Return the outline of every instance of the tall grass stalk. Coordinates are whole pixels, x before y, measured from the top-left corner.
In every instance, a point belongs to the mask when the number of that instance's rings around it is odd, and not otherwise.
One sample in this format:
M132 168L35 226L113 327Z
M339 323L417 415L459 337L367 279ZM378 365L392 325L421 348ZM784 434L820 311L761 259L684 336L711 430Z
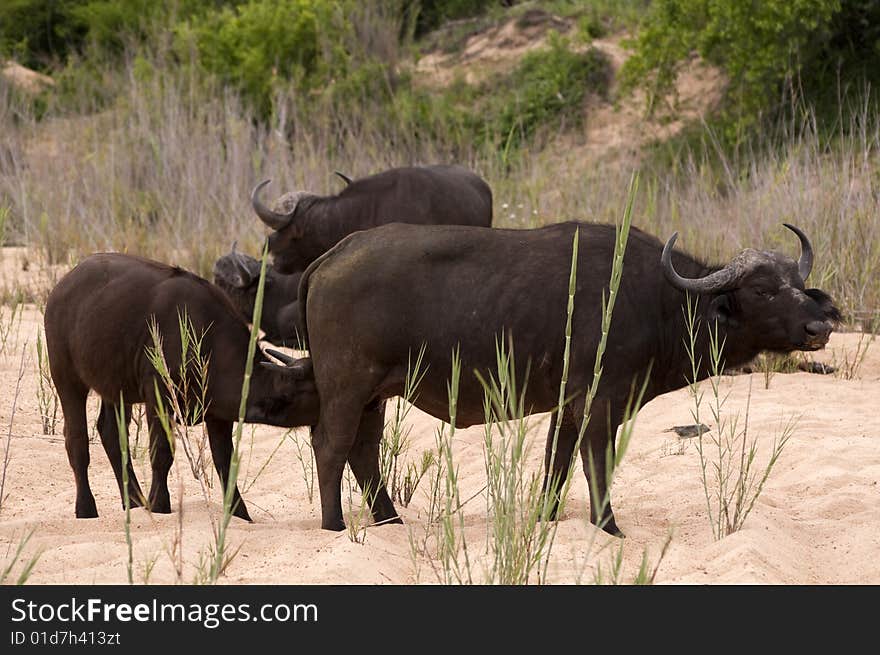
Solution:
M845 348L839 358L835 356L834 360L837 365L836 376L846 380L851 380L855 379L859 376L859 372L867 354L869 347L876 337L874 333L861 332L854 353Z
M6 244L7 233L10 222L11 209L7 206L0 206L0 248Z
M633 210L638 191L640 175L637 171L631 174L625 207L620 223L616 225L614 250L607 297L603 291L601 333L597 347L591 384L586 393L582 418L573 452L578 453L591 416L592 403L596 396L603 369L603 360L612 319L614 307L622 277L625 251L632 222ZM614 472L625 454L634 425L630 420L638 411L648 378L647 373L642 388L634 403L632 394L628 400L622 429L616 449L613 436L604 462L598 464L590 459L588 465L591 472L590 485L595 478L596 465L606 466L606 478L609 494L612 485ZM557 516L562 516L575 472L577 456L568 463L568 473L560 489L558 481L550 481L551 490L558 496ZM542 575L546 579L557 528L555 524L549 538L547 553L543 560ZM574 311L574 293L570 283L569 305L567 319L568 326ZM596 515L602 516L609 499L607 494L600 501L600 507L595 509ZM575 249L573 247L572 279L576 277ZM590 552L596 535L594 531L586 552ZM565 360L570 357L569 339L564 354ZM561 404L556 408L560 416L565 408ZM555 442L558 435L558 425L553 437ZM559 399L565 399L561 390ZM569 364L565 361L564 368Z
M25 368L25 360L27 352L27 343L25 343L21 354L19 368L15 388L13 395L4 454L3 460L2 473L0 476L0 510L1 512L5 501L5 486L11 453L11 443L13 426L21 388L21 383L24 376Z
M563 357L563 369L561 377L556 415L556 423L552 440L550 461L548 465L548 471L552 471L556 460L559 436L563 422L566 399L565 395L568 379L570 362L571 340L571 330L577 281L577 273L579 234L579 227L575 232L572 245L571 261L566 319L564 352ZM550 515L551 505L555 500L560 481L555 478L549 481L548 487L545 491L543 514L547 519Z
M181 343L181 363L175 374L170 370L164 352L163 339L156 321L152 318L149 325L152 346L145 347L147 356L158 375L159 380L154 379L155 411L175 462L176 445L179 441L183 446L193 477L198 482L205 502L210 502L211 475L205 456L207 436L203 427L201 431L201 437L195 446L190 442L189 418L199 420L203 419L205 393L207 386L207 359L201 356L201 340L204 335L198 335L196 353L191 347L195 331L185 311L178 314ZM191 371L199 378L195 386L203 392L191 403L189 376ZM170 406L166 408L166 398ZM214 516L210 521L215 524Z
M632 221L632 215L639 184L639 172L634 172L630 180L629 189L622 222L616 226L615 247L607 297L603 290L602 303L602 313L601 334L597 349L591 385L586 395L582 420L578 436L579 444L582 439L590 420L590 415L593 401L596 397L603 370L603 359L606 348L615 303L623 271L623 261Z
M250 337L241 393L238 420L234 434L234 441L229 473L223 501L223 512L215 533L214 553L209 572L209 582L214 583L225 570L231 560L227 542L227 530L232 516L234 491L237 483L240 460L240 447L255 353L259 332L265 288L265 282L268 254L268 241L262 251L261 264Z
M7 561L2 571L0 571L0 585L5 585L11 576L13 568L21 561L23 562L22 555L34 533L32 528L23 538L19 540L15 553ZM38 550L30 559L25 562L14 584L18 586L24 585L28 580L42 553L42 550Z
M463 504L459 492L458 469L454 460L452 442L455 432L455 427L461 370L460 351L456 348L452 353L450 380L447 385L449 412L449 422L436 431L436 448L442 464L440 471L442 478L437 480L440 486L440 509L436 530L437 554L442 570L444 584L473 584L473 575L464 528Z
M353 503L351 491L352 487L350 477L347 478L349 493L349 510L345 519L346 528L349 539L352 543L364 544L366 540L367 528L370 524L372 520L372 507L374 503L376 493L371 484L367 484L365 488L361 490L360 498L357 506Z
M653 585L655 581L660 566L665 558L672 541L672 535L671 530L667 535L661 547L656 561L651 565L647 549L643 550L639 568L630 580L624 578L624 543L618 544L611 559L610 565L606 569L598 562L593 577L593 583L597 585L620 585L624 584L643 585Z
M601 335L597 347L591 384L586 393L583 414L574 451L579 451L591 417L592 404L596 397L603 370L603 361L611 326L614 308L622 277L626 247L632 223L633 211L639 187L640 175L636 170L631 176L623 215L620 223L616 225L615 244L607 296L603 291L602 308ZM635 418L641 406L653 363L649 363L640 388L636 379L632 380L631 389L624 409L619 437L614 434L610 437L603 462L594 462L591 451L588 456L589 480L592 498L598 499L599 507L590 509L598 516L603 516L610 501L610 495L615 473L627 451L635 425ZM565 483L559 493L559 516L563 511L575 470L576 458L572 458ZM607 491L600 499L595 486L597 466L605 467ZM546 579L550 553L554 544L556 534L555 529L550 535L548 553L543 562L543 574ZM599 531L594 529L591 535L583 562L585 566ZM601 523L595 527L600 529L605 526Z
M696 440L696 448L700 459L701 477L708 517L714 539L719 540L741 529L754 506L796 426L796 419L790 419L770 447L770 455L762 469L757 461L758 450L757 437L749 437L749 416L752 394L751 378L741 425L739 412L729 417L723 408L729 396L721 391L721 377L724 366L723 352L725 340L720 336L717 323L708 328L709 358L710 411L716 426L715 433L701 433ZM697 317L694 304L688 299L686 308L688 333L686 344L691 363L693 376L689 386L694 403L693 415L698 425L703 394L696 382L700 364L695 352L696 345Z
M421 459L415 462L411 461L407 462L401 483L400 490L400 502L405 507L409 506L414 496L416 491L426 474L437 464L437 460L434 451L430 449L422 452Z
M207 406L207 388L209 357L202 354L202 344L206 331L199 335L185 309L178 311L178 329L181 345L180 363L177 371L171 371L165 358L161 335L155 319L151 320L149 328L152 346L147 349L148 357L159 375L165 394L171 404L171 415L166 414L162 396L157 394L157 402L164 417L163 424L176 421L177 425L182 425L182 430L177 432L194 477L210 487L211 479L207 457L207 434L204 428L200 430L200 436L194 444L188 426L203 422Z
M247 481L247 484L243 484L241 491L242 495L253 486L260 477L271 462L278 451L284 443L289 437L291 430L287 430L282 436L267 458L262 464L255 475ZM244 479L248 478L247 472ZM252 444L251 446L251 453L252 451Z
M380 444L380 469L381 479L386 481L391 501L402 501L404 480L411 487L421 479L419 471L411 466L406 466L401 469L400 460L409 449L409 436L411 427L406 425L406 419L416 399L416 391L427 370L422 368L426 345L423 343L413 363L411 352L408 358L408 366L404 386L403 396L396 399L394 415L391 421L385 426L383 438ZM410 499L414 489L408 490Z
M133 584L133 548L131 534L131 504L128 487L129 483L128 465L129 459L128 426L125 416L125 408L123 395L120 391L119 403L115 411L121 453L122 473L122 488L123 502L125 513L124 526L127 549L127 575L129 585Z
M17 319L18 326L20 329L23 306L23 304L17 297L11 304L7 310L6 304L0 304L0 354L6 353L8 343Z
M296 456L301 468L302 475L305 485L308 499L310 504L313 502L314 496L315 471L314 454L311 444L307 441L301 441L294 431L290 430L284 434L294 443L297 451Z
M487 567L485 582L495 584L528 584L536 571L540 582L540 561L549 555L548 548L556 523L549 521L549 509L538 472L528 472L526 468L527 458L528 412L525 405L526 389L518 390L512 343L507 349L500 340L496 345L496 366L499 377L491 376L488 381L482 379L485 401L484 452L487 477L487 533L490 562Z
M40 331L38 331L36 344L38 377L37 397L42 427L43 435L54 435L56 431L59 400L49 368L48 357L44 347Z

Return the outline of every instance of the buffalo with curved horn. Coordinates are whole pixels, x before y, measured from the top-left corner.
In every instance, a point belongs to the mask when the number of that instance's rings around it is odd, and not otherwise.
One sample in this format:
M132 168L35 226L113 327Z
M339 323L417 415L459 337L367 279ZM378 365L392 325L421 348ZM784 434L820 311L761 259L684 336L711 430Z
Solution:
M812 264L812 248L801 230L788 226L802 240L800 262L774 252L745 250L724 267L710 266L674 249L676 234L665 243L635 228L630 231L612 324L607 339L607 365L592 403L592 419L578 442L587 388L591 386L616 238L614 225L563 223L530 230L487 229L458 226L389 225L352 234L305 271L300 287L300 309L310 347L311 363L321 403L321 418L312 430L325 529L343 529L340 483L346 460L362 488L374 491L373 517L380 523L400 520L379 475L378 450L382 434L385 398L403 394L410 357L424 346L424 371L414 403L424 412L448 421L448 388L454 351L458 353L461 369L455 422L460 428L486 421L482 382L497 373L497 344L512 342L511 354L527 413L552 412L545 459L545 489L566 479L578 443L590 494L591 521L609 533L620 534L611 506L604 458L613 445L634 385L644 384L644 401L687 385L693 377L691 360L684 344L688 331L685 308L688 293L696 296L696 320L712 329L698 329L694 355L699 362L698 380L709 376L710 331L723 339L725 365L735 368L765 351L813 350L824 346L840 314L827 293L804 286ZM565 343L571 248L576 229L579 238L577 278L566 394L572 399L556 417Z
M720 270L698 279L687 279L680 276L672 266L671 255L674 244L678 236L676 231L665 244L661 258L667 280L678 289L700 293L709 293L728 288L747 271L758 266L762 259L767 261L770 266L782 262L781 256L773 253L763 252L747 249L729 264ZM798 264L798 272L802 281L806 281L812 269L813 259L813 250L808 238L800 229L787 223L782 224L797 235L801 243L801 254Z
M288 275L280 273L272 267L267 267L264 290L261 328L264 333L264 339L276 345L295 348L303 345L298 333L299 325L299 311L297 296L301 272ZM231 252L221 257L215 262L213 273L215 284L225 291L232 303L247 322L251 322L255 305L261 265L259 261L249 256L236 252L236 243L233 243Z
M299 272L349 234L389 223L466 225L490 227L492 219L492 195L488 184L476 174L461 166L435 166L395 168L378 174L354 180L336 172L348 185L336 195L320 196L303 191L288 193L280 197L271 209L261 201L260 192L271 180L265 180L256 185L251 195L252 207L261 221L274 231L269 237L269 247L277 272L287 274Z

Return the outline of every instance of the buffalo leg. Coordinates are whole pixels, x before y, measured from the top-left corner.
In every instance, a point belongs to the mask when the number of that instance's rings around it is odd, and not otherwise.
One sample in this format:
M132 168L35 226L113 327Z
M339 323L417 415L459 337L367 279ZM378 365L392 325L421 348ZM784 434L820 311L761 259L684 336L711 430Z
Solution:
M363 411L363 405L359 404L328 402L322 406L321 415L317 425L312 427L312 444L315 456L322 510L322 529L340 531L345 529L341 499L341 483L345 465L350 451L355 442Z
M152 473L152 478L148 501L149 509L155 513L171 514L171 506L168 485L168 476L173 460L173 456L168 436L160 421L155 407L152 402L146 402L146 415L150 438L150 453Z
M118 406L112 404L102 400L97 425L99 434L105 451L111 463L124 504L122 457L120 438L117 420ZM144 502L144 497L137 479L132 463L131 454L129 449L127 462L128 476L128 493L131 507L141 507ZM124 407L125 413L125 425L127 431L131 418L131 405L127 403Z
M557 416L557 412L552 413L547 440L544 465L545 469L543 488L544 493L551 493L551 506L548 518L554 521L557 517L562 489L566 482L571 469L571 463L574 456L578 433L578 424L569 408L565 408L563 412L563 420L557 440L554 454L553 443L555 435Z
M232 444L232 422L213 418L206 418L206 423L212 456L224 493L224 499L228 483L233 449ZM239 518L252 522L247 509L236 484L233 491L232 502L232 514Z
M88 468L90 462L86 406L88 388L80 383L57 380L56 385L64 418L64 431L65 445L69 462L75 476L76 492L75 515L78 518L94 518L98 516L95 500L89 485Z
M609 534L620 537L624 536L617 526L613 513L608 485L612 464L608 459L609 453L613 462L617 429L623 416L608 403L596 401L593 406L592 417L580 446L584 469L588 482L590 501L591 522Z
M375 408L368 408L363 412L355 441L348 455L348 463L364 495L369 495L373 517L376 523L402 523L389 496L379 470L379 448L383 433L385 402L381 401Z

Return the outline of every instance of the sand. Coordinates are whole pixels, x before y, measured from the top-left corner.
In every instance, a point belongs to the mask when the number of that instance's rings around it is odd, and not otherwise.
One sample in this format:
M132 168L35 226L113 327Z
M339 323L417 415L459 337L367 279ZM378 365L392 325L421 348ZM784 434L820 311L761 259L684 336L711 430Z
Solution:
M767 390L763 373L723 377L726 416L744 419L747 401L749 434L757 440L759 465L766 461L774 441L794 419L794 430L742 529L719 540L713 539L695 440L679 438L668 428L693 422L687 389L654 399L639 414L629 450L613 483L612 494L617 521L627 538L619 540L589 526L585 477L577 471L568 506L559 522L546 582L564 584L595 581L600 566L603 580L612 580L611 561L622 548L621 582L632 581L645 553L653 569L665 542L670 544L656 571L655 583L880 584L880 412L880 344L872 343L858 369L825 376L802 372L774 375ZM43 319L36 305L26 305L19 321L7 325L9 308L4 305L0 323L10 332L0 359L0 450L8 460L0 519L0 550L6 568L24 535L31 535L21 559L40 554L28 582L36 584L126 583L128 555L121 504L112 471L96 434L92 439L90 476L100 518L74 519L74 479L64 449L60 409L55 434L43 435L38 399L38 378L35 344ZM437 583L444 578L431 541L425 542L429 487L426 476L408 507L397 504L405 525L368 526L355 543L349 533L321 531L317 482L311 499L293 439L298 440L308 461L308 431L246 425L242 447L242 489L255 523L232 519L228 542L237 552L219 582L228 584ZM204 572L221 498L215 472L207 501L180 448L170 480L174 513L154 516L142 509L132 510L133 576L135 583L192 583ZM486 510L483 427L477 426L455 432L454 451L459 471L463 521L475 581L486 580L491 561L485 550L491 529ZM413 408L408 417L410 447L404 459L414 461L434 446L439 421ZM810 357L841 366L870 341L859 333L834 333L828 348ZM527 472L539 474L549 415L531 416ZM136 472L145 490L150 480L145 434L141 433L135 455ZM23 352L24 372L10 433L10 419ZM706 405L701 420L716 430ZM90 397L90 422L96 418L96 400ZM21 560L13 565L10 581L21 571ZM344 503L350 495L343 482ZM360 495L351 493L356 509Z

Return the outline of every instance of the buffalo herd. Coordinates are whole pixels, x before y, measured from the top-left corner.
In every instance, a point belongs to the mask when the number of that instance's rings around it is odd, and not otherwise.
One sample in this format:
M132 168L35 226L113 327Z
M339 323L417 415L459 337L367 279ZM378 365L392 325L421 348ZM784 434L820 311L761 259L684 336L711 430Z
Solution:
M611 534L620 535L611 506L604 458L614 445L634 384L644 387L644 401L686 385L693 376L685 306L691 298L698 320L710 328L696 331L697 378L709 376L710 331L723 339L726 366L742 365L763 351L786 352L824 348L840 316L830 296L805 284L812 268L813 248L804 232L786 223L801 243L799 261L774 252L746 249L723 266L708 265L674 248L677 233L664 242L632 227L606 347L606 367L590 407L592 419L578 440L587 389L591 386L616 241L616 227L575 221L522 230L492 228L492 192L479 176L459 166L400 167L354 181L338 172L347 185L335 196L320 196L300 191L284 194L269 208L259 198L268 180L257 185L250 198L255 214L271 229L261 326L264 342L308 350L309 357L298 358L258 348L244 420L285 427L310 426L325 530L342 530L341 482L346 462L363 490L370 490L376 523L401 522L380 475L379 454L387 398L403 395L413 355L423 350L425 367L413 404L438 419L449 420L449 382L455 359L461 370L454 424L462 427L486 422L485 381L497 373L498 345L507 343L525 413L554 412L546 447L544 485L549 494L567 477L578 447L590 485L591 522ZM85 259L55 286L46 304L45 325L50 368L63 407L65 444L76 483L76 517L98 516L87 475L89 461L85 398L91 389L102 398L97 428L122 492L123 474L117 415L127 424L133 402L146 404L153 483L144 497L129 463L127 480L132 505L147 505L153 512L171 512L167 481L173 453L158 415L162 397L154 364L147 355L155 325L162 336L161 348L175 381L192 390L194 372L181 365L181 313L204 336L199 348L209 363L202 415L173 417L181 422L205 421L212 455L221 483L227 483L249 340L249 325L256 299L261 262L233 249L214 264L214 284L176 267L124 254L96 254ZM572 243L578 234L577 274L566 391L570 400L560 408ZM245 503L234 489L234 515L250 520Z

